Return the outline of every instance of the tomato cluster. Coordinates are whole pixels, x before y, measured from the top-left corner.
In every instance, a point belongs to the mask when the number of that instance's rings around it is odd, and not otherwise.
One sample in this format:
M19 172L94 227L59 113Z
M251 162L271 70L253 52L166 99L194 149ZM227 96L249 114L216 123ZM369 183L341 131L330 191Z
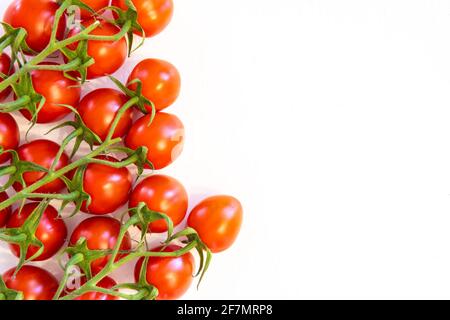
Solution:
M0 239L8 242L12 254L19 258L18 266L7 271L0 279L0 289L20 292L24 299L42 300L65 298L81 300L109 300L128 297L119 289L124 288L134 289L140 298L177 299L187 291L196 272L196 260L191 251L217 253L228 249L237 238L242 222L242 206L236 198L224 195L209 197L197 204L188 215L189 195L182 182L154 170L162 170L173 163L181 154L185 140L184 124L177 116L166 111L178 98L181 86L181 77L176 67L167 61L151 58L139 62L130 73L126 85L111 77L119 89L97 88L81 98L81 88L85 80L111 75L125 64L132 36L151 37L161 32L171 21L173 10L173 0L84 0L80 1L28 0L13 0L4 14L6 39L18 40L22 30L26 31L23 42L0 55L0 149L0 176L7 175L9 180L0 190ZM55 124L53 129L72 128L63 140L58 142L37 138L29 140L22 134L11 111L19 111L31 123ZM32 263L53 258L63 249L68 266L77 266L80 271L77 287L70 286L65 278L60 280ZM108 275L128 259L136 262L133 284L118 284ZM87 215L69 234L64 208L75 207L74 214ZM151 249L142 247L153 233L167 233L167 241L161 246ZM83 141L91 146L91 154L81 154L77 149ZM75 24L70 23L68 6L77 5ZM141 239L132 239L129 226L139 228ZM208 265L201 256L200 270L205 271ZM114 217L122 207L126 214ZM130 167L137 166L137 177ZM183 231L173 234L173 227ZM70 153L70 142L75 142Z

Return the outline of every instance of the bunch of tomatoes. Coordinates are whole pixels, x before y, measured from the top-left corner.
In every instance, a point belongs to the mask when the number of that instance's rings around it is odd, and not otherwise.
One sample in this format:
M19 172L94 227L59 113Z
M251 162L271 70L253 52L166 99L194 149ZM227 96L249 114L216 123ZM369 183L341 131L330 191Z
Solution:
M211 255L228 249L238 236L242 221L242 206L236 198L224 194L203 199L188 215L188 193L180 181L156 171L171 165L182 152L185 136L183 123L177 116L166 111L176 100L180 92L180 74L174 65L161 59L145 59L136 65L125 84L110 76L121 68L136 45L133 40L156 36L169 24L173 11L173 0L13 0L4 14L3 22L4 34L0 39L0 175L6 182L0 188L0 239L9 243L11 253L19 258L17 266L5 272L0 278L0 299L56 300L61 299L103 300L118 299L177 299L187 291L196 275L203 276L210 263ZM50 130L71 129L60 143L43 138L29 140L25 129L20 131L14 116L22 116L29 120L31 130L36 123L48 124ZM98 88L81 98L81 88L87 80L109 76L118 89ZM135 263L134 283L117 283L111 276L112 272L129 262ZM60 279L32 263L59 258L65 275ZM165 241L155 248L149 247L148 240L153 233L166 235ZM68 234L67 221L74 215L84 215L84 219ZM139 228L141 237L133 240L129 228ZM86 143L90 152L82 154L79 147ZM69 287L69 280L75 276L77 285ZM73 209L68 217L67 208Z

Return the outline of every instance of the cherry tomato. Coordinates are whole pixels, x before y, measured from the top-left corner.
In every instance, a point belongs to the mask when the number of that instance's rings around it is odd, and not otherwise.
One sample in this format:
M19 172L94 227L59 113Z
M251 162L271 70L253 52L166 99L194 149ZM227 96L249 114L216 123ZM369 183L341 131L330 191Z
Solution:
M87 74L87 79L92 79L112 74L118 70L124 63L127 57L128 50L127 41L125 36L116 41L89 41L87 51L88 55L94 59L95 63L88 67ZM120 28L104 20L100 20L100 25L90 33L91 35L104 36L112 36L120 32ZM80 32L80 27L75 27L70 31L68 36L70 37ZM82 22L83 27L89 27L95 20L93 19L89 19ZM77 47L78 43L75 43L67 47L73 50Z
M31 75L33 86L36 92L42 95L45 99L45 103L38 113L37 122L40 123L49 123L58 121L72 112L67 108L60 105L69 105L76 108L79 102L81 94L81 88L77 82L64 76L64 73L60 71L44 70L33 70ZM20 112L29 120L31 120L32 116L28 110L24 109ZM46 62L45 65L55 65L55 63Z
M186 214L188 206L188 196L186 190L180 182L173 178L163 175L154 175L145 179L135 187L130 196L129 207L131 208L135 207L141 202L145 202L148 208L154 211L164 213L171 218L175 226L179 225L183 220ZM149 228L151 232L159 233L167 231L167 223L163 220L159 220L150 224Z
M90 250L106 250L113 249L116 245L121 226L121 223L116 219L109 217L91 217L81 222L74 230L70 239L70 245L74 246L81 237L85 238L87 242L87 245ZM109 260L109 256L104 257L94 260L91 264L91 269L94 274L102 270ZM122 242L120 248L123 252L131 249L131 239L127 233ZM119 254L116 259L119 260L126 254Z
M148 153L147 158L153 165L155 169L161 169L166 167L176 160L183 150L185 133L183 124L176 116L168 113L158 112L149 127L151 116L147 115L137 120L130 129L125 141L126 146L134 150L143 145L148 148Z
M52 31L53 27L55 14L59 7L59 6L55 1L49 0L14 0L9 6L5 12L3 20L15 28L23 27L27 32L27 36L26 41L30 49L39 52L46 48L50 41ZM60 41L64 36L66 25L66 19L64 15L59 22L57 33L57 37Z
M8 75L12 75L15 71L15 69L13 65L11 65L11 59L7 54L3 53L0 56L0 74ZM8 88L0 92L0 102L4 101L7 98L11 91L11 87L8 87ZM0 80L0 84L2 81L4 80Z
M90 129L100 137L103 142L105 140L118 111L128 100L127 96L114 89L103 88L92 91L82 99L78 108L78 111L83 121L89 129ZM113 138L122 137L127 133L132 124L132 110L130 107L121 118L117 126L113 135Z
M154 59L145 59L135 66L128 79L128 83L138 78L142 83L142 94L154 104L157 111L161 111L174 103L179 96L181 84L181 79L178 70L170 63L162 60ZM136 90L138 84L134 83L128 86L132 90ZM146 107L149 112L151 112L151 106L147 105Z
M33 260L36 261L42 261L50 258L56 254L63 245L67 237L67 229L66 225L62 219L58 217L58 212L54 207L48 206L44 212L35 233L35 235L42 243L44 247L42 254ZM6 227L9 228L18 228L22 226L28 218L38 206L38 204L32 203L30 204L26 204L19 213L19 209L15 210L8 220ZM30 246L27 251L26 258L29 259L40 249L37 246ZM15 244L10 244L10 249L15 256L20 257L20 247Z
M20 159L24 161L32 162L45 168L50 169L60 148L58 144L52 141L40 139L30 142L19 147L17 151ZM60 193L65 187L64 182L60 179L56 179L35 190L36 193ZM37 172L25 172L23 176L26 184L28 186L42 179L47 174L44 172ZM55 170L59 170L69 164L69 157L64 152L55 167ZM16 191L22 190L22 187L18 182L13 185Z
M0 228L4 227L11 213L11 207L9 207L2 210L0 210ZM8 198L7 194L5 192L1 192L0 195L0 203L7 200Z
M4 150L14 150L18 147L20 140L19 128L14 118L10 114L4 113L0 113L0 145ZM11 156L9 153L5 153L0 156L0 164L5 162L9 160Z
M52 299L56 292L58 287L58 281L54 276L47 271L38 267L28 265L24 265L17 273L14 278L15 267L3 273L3 279L7 287L12 290L22 292L25 300L52 300Z
M158 300L174 300L180 298L189 288L192 282L195 269L195 261L193 256L191 253L187 253L179 257L153 257L149 258L147 266L146 277L148 283L156 287L159 291ZM138 281L144 258L140 258L135 267L135 280ZM171 245L162 250L165 252L173 252L181 249L181 247L175 245ZM157 248L152 251L161 251L162 248Z
M150 37L154 36L162 31L170 22L173 15L173 0L131 0L137 10L138 16L138 22L141 26L145 33L145 37ZM126 0L113 0L112 5L120 8L123 10L129 9L126 4ZM142 36L141 32L135 32L135 34Z
M132 187L132 178L131 174L127 168L115 168L101 164L92 163L87 166L84 176L83 183L84 191L91 196L91 203L87 209L84 203L81 211L96 215L102 215L111 213L123 206L128 200L128 196ZM98 156L97 159L106 160L113 162L117 162L118 160L109 156Z
M78 297L77 297L73 300L118 300L118 297L98 292L87 292ZM117 285L117 284L113 279L109 277L105 277L97 283L97 286L101 288L110 289ZM86 279L87 278L83 277L81 279L77 279L80 281L80 286L84 285L86 283ZM75 290L75 288L71 290L67 289L65 290L69 293Z
M239 233L243 217L243 210L239 201L231 196L220 195L207 198L198 204L192 211L188 219L188 225L197 231L201 239L209 248L214 254L228 249L235 241Z
M81 0L81 2L87 5L94 10L94 11L98 13L103 9L109 6L110 0ZM84 19L88 18L92 16L92 13L86 10L81 9L83 10L80 11L81 18Z

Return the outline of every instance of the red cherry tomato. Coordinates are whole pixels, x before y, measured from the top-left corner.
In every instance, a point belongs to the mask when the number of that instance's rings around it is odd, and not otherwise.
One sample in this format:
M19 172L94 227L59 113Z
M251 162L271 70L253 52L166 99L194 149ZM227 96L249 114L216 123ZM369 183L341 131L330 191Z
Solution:
M87 5L96 12L99 13L103 9L109 6L110 0L81 0L81 2ZM86 10L81 9L83 10L80 11L81 18L84 19L88 18L92 16L92 13Z
M0 113L0 145L4 150L14 150L18 147L20 140L19 128L14 118L10 114L4 113ZM9 160L11 156L9 153L5 153L0 156L0 164L1 164Z
M0 210L0 228L4 227L11 213L11 207L9 207L2 210ZM5 192L1 192L0 195L0 203L1 203L7 200L8 198L7 194Z
M17 151L20 159L24 161L32 162L45 168L50 169L60 148L58 144L52 141L41 139L43 140L36 140L19 147ZM64 182L60 179L56 179L35 190L36 193L60 193L65 187ZM42 179L47 174L44 172L37 172L25 172L23 176L26 184L28 186ZM64 152L55 167L55 171L61 169L69 164L69 157ZM13 184L15 191L20 191L23 187L18 183Z
M170 63L162 60L154 59L147 59L140 62L132 71L128 79L128 83L138 78L142 83L142 94L154 104L157 111L161 111L174 103L179 96L181 84L181 79L178 70ZM136 90L137 84L135 83L128 86L132 90ZM147 105L146 107L149 112L151 112L151 106Z
M66 225L62 219L58 217L58 212L54 207L48 206L44 212L35 233L35 235L42 243L44 247L42 254L33 260L36 261L41 261L49 259L56 254L63 245L67 237L67 229ZM38 206L38 204L32 203L30 204L26 204L19 213L19 209L15 210L8 220L6 227L9 228L18 228L22 226L28 218ZM26 258L29 259L40 249L37 246L30 246L27 251ZM10 248L12 252L16 257L20 257L20 247L15 244L9 244Z
M71 112L68 108L60 105L69 105L76 108L79 102L81 94L81 88L77 82L64 76L64 73L60 71L44 70L34 70L31 74L33 86L36 92L42 95L45 99L45 103L38 113L37 122L40 123L49 123L59 121ZM29 121L32 118L31 113L25 109L20 111ZM53 63L48 63L47 61L46 65L56 65Z
M192 282L195 269L195 261L193 256L191 253L187 253L179 257L153 257L149 258L147 266L146 277L148 283L156 287L159 291L158 300L174 300L180 298L189 288ZM135 267L135 280L138 281L144 258L140 258ZM171 245L162 250L165 252L173 252L181 249L181 247L175 245ZM161 251L160 247L151 251Z
M127 41L125 36L116 41L89 41L87 51L88 55L94 59L95 63L88 67L87 74L87 78L92 79L112 74L118 70L124 63L127 57L128 50ZM104 20L100 20L100 25L90 33L91 35L104 36L112 36L120 32L120 28ZM89 19L82 22L83 27L89 27L95 20L93 19ZM80 27L76 27L70 31L68 36L70 37L80 32ZM75 43L67 47L73 50L77 47L78 43Z
M132 177L129 171L126 167L122 168L115 168L101 164L96 164L92 163L87 166L84 176L83 183L84 191L91 196L91 203L87 209L84 203L81 211L96 215L102 215L111 213L123 206L128 200L128 196L132 187ZM117 162L118 160L109 156L98 156L97 159L106 160L113 162Z
M155 170L161 169L166 167L176 160L183 150L185 133L183 124L176 116L168 113L158 112L150 126L150 115L143 116L134 123L125 139L126 146L134 150L141 146L148 147L148 153L147 158L153 165Z
M121 223L116 219L109 217L91 217L81 222L74 230L70 239L70 245L74 246L81 237L85 238L87 242L87 245L90 250L106 250L113 249L116 245L121 226ZM104 256L106 257L99 258L91 263L91 269L94 274L102 270L109 260L109 256ZM126 251L131 249L131 239L127 233L122 242L120 248L121 251ZM118 260L122 258L125 254L119 254L116 259Z
M131 0L136 8L138 15L138 22L144 31L147 38L154 36L163 31L170 22L173 15L173 0ZM113 0L111 5L118 7L123 10L127 10L126 0ZM144 36L139 32L134 33L140 36Z
M207 198L198 204L192 211L188 219L188 225L197 231L201 239L214 254L228 249L235 241L239 233L243 217L243 210L239 201L231 196L220 195Z
M39 52L46 48L49 43L53 27L55 14L59 7L56 1L46 0L14 0L9 6L5 12L3 20L15 28L23 27L27 32L27 36L26 41L31 50ZM64 36L66 25L66 19L64 15L60 20L57 33L57 37L60 41Z
M113 89L104 88L92 91L82 99L78 108L78 111L83 121L89 129L90 129L100 137L103 142L105 140L118 111L128 100L127 96L120 92ZM132 110L130 107L121 118L117 126L113 135L113 138L122 137L127 133L132 124Z
M24 265L17 273L14 278L15 267L3 273L3 280L8 288L17 291L22 292L25 300L52 300L52 299L56 292L58 287L58 281L54 276L47 271L38 267L28 265Z
M80 296L75 298L74 300L118 300L118 297L98 292L88 292ZM109 277L105 277L97 283L98 287L106 289L110 289L117 285L117 284L113 279ZM82 278L78 280L80 281L80 286L84 285L86 283L86 279L87 278L83 277ZM69 293L75 290L75 288L71 290L67 289L66 291Z
M186 190L180 182L173 178L163 175L154 175L145 179L135 187L130 196L129 207L131 208L135 207L141 202L145 202L148 208L154 211L164 213L171 218L175 226L179 225L183 220L186 214L188 206L188 196ZM159 233L167 231L167 223L163 220L159 220L150 224L149 228L151 232Z
M10 58L7 54L3 53L0 56L0 74L8 75L12 75L15 71L15 69L13 65L11 65L11 60ZM8 88L0 92L0 102L4 101L7 98L11 91L11 87L8 87ZM0 84L3 80L0 79Z

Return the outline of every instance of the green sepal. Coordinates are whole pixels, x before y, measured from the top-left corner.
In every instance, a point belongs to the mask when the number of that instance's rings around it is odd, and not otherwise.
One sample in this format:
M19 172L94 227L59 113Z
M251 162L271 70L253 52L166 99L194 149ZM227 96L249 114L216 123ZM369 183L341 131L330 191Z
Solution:
M62 179L66 185L69 192L78 195L76 198L68 200L63 200L59 210L60 216L62 212L68 204L73 203L75 204L75 208L69 216L70 217L74 217L80 210L84 203L86 203L86 207L88 207L92 200L90 195L84 191L83 184L83 179L86 168L86 166L80 166L75 172L73 176L72 180L71 180L65 176L62 176Z
M24 299L24 295L23 292L10 289L7 287L2 277L0 275L0 300L22 300Z

